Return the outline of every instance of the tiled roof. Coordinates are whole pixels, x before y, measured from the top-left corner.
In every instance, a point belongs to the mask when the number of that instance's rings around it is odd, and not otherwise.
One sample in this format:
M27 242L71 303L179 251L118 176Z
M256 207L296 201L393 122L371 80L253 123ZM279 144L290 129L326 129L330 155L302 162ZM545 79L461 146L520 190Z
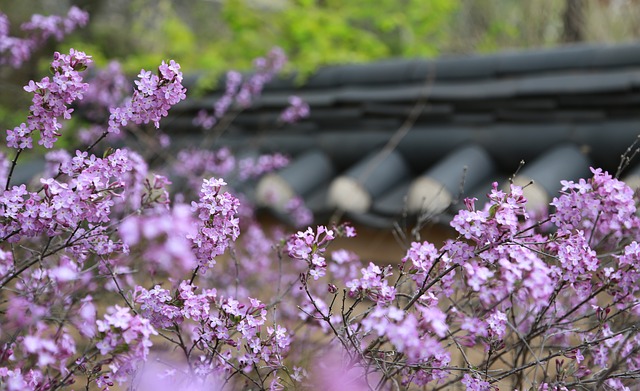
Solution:
M282 152L293 157L291 166L265 177L256 186L256 201L277 212L289 198L298 194L319 217L341 208L352 219L378 226L389 226L402 215L428 214L445 221L460 204L461 196L476 196L481 199L495 179L505 180L517 170L521 160L527 162L518 173L519 183L535 182L525 190L534 205L546 205L559 189L561 180L590 176L589 166L598 166L615 173L621 155L640 132L640 42L613 46L583 45L541 50L434 59L398 59L366 64L332 66L321 69L300 86L291 79L277 80L266 87L261 98L248 110L241 113L216 143L240 150L250 147L263 151ZM201 98L191 98L175 109L185 114L171 126L180 130L173 138L195 131L189 120L202 108L210 108L222 92L215 91ZM277 120L291 95L298 95L311 106L311 116L299 123L283 127ZM624 175L640 175L640 169L632 166Z

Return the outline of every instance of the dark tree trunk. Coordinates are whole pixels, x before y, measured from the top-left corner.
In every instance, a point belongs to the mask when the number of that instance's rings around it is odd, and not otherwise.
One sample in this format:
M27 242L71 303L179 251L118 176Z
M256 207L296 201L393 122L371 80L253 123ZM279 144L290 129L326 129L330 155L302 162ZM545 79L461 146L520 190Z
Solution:
M564 42L579 42L584 40L585 12L585 0L566 0L566 7L563 16L563 34L562 38Z

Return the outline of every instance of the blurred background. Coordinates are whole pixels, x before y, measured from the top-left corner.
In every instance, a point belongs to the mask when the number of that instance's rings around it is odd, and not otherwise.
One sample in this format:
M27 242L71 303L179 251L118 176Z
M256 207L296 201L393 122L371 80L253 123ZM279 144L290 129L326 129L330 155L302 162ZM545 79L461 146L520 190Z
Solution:
M52 50L67 51L70 46L94 56L97 66L105 66L111 58L120 61L127 73L133 76L142 68L153 69L161 60L172 58L181 64L185 73L206 72L212 85L221 73L229 69L250 70L252 58L263 55L273 46L281 46L289 57L289 71L295 69L301 80L320 66L328 64L362 62L391 57L431 57L463 53L487 53L516 48L548 47L570 42L619 42L635 40L640 34L640 1L636 0L269 0L116 0L104 1L82 0L0 0L0 11L10 16L12 34L20 36L19 26L34 14L64 14L72 4L90 12L90 24L59 43L52 42L33 57L30 63L18 70L7 67L0 68L0 126L14 126L24 116L28 95L21 93L22 86L31 78L40 78L46 71Z

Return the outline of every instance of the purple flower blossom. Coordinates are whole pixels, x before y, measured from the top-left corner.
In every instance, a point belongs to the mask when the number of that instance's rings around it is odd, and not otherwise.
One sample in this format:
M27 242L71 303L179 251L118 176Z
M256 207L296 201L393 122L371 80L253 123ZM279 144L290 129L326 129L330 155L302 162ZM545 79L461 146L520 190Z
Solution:
M7 64L15 68L19 67L30 58L32 53L44 44L51 37L55 37L59 42L66 35L72 32L78 27L83 27L88 23L89 15L85 12L74 6L72 6L65 17L55 15L49 16L45 16L37 14L32 15L31 20L22 24L21 29L28 35L24 38L18 38L9 36L9 20L5 14L0 13L0 65Z
M590 234L589 242L596 243L608 235L613 235L611 239L617 240L626 233L640 228L640 219L636 214L636 207L633 190L625 184L599 169L590 168L594 176L587 181L581 180L577 183L570 181L562 181L563 186L561 191L562 195L553 199L551 205L555 207L556 211L551 217L551 221L562 231L581 230Z
M191 210L199 220L196 232L186 236L193 242L195 255L203 272L216 264L215 257L224 253L232 241L236 240L240 232L237 215L239 204L239 200L227 192L222 193L220 189L227 184L221 179L210 178L203 181L198 202L192 202Z
M414 273L414 279L421 278L420 284L427 278L436 261L440 259L438 251L433 244L426 242L421 243L413 242L410 249L408 250L406 255L402 259L403 264L410 260L411 264L409 271Z
M493 183L491 192L488 195L489 201L483 210L475 210L474 200L465 200L465 204L468 209L460 211L454 218L451 223L452 227L467 239L470 239L479 244L484 244L495 241L499 237L508 237L515 234L518 229L518 218L522 216L525 220L529 217L525 209L526 200L523 195L521 187L511 184L509 193L505 193L498 189L498 183Z
M229 148L224 147L217 150L206 150L193 148L180 151L177 156L177 161L174 167L176 173L185 177L192 186L200 187L203 177L211 176L222 177L226 177L236 168L236 159Z
M32 33L32 38L41 43L53 35L59 42L67 34L69 34L79 26L84 26L88 23L89 15L85 12L74 6L72 6L69 10L65 18L56 15L50 16L46 16L35 14L32 16L30 21L22 24L21 30Z
M288 201L284 208L285 212L291 216L293 223L297 228L304 227L310 225L313 221L313 214L311 210L304 204L304 200L300 197L295 197Z
M175 204L168 210L163 205L150 209L140 216L134 216L123 221L120 226L119 233L123 242L132 250L140 247L142 252L141 256L147 263L149 270L152 274L163 271L173 275L187 272L197 266L198 262L193 250L193 243L188 237L196 235L197 219L193 216L191 208L184 204Z
M25 185L15 186L11 189L0 193L0 238L12 235L10 241L17 241L24 237L34 237L44 234L53 237L74 229L79 232L76 227L82 222L93 224L107 224L110 220L110 213L120 195L117 191L122 191L127 183L126 179L133 169L131 156L136 154L125 150L116 150L106 158L101 158L78 151L74 157L60 167L60 172L67 176L67 183L52 178L41 179L42 193L28 192ZM131 185L128 189L135 190L135 186Z
M90 119L96 121L102 121L107 118L111 107L117 107L123 104L125 98L130 88L130 84L125 75L120 64L116 61L111 61L105 68L97 70L95 74L89 81L89 86L80 105L85 109L85 112Z
M435 367L446 367L450 359L444 348L432 334L443 336L447 328L444 322L446 316L436 307L424 308L425 317L421 319L417 318L413 313L408 313L394 306L385 307L377 306L373 311L362 323L366 331L374 331L377 335L386 337L396 350L405 354L409 364L430 364Z
M287 61L286 55L282 49L278 47L273 47L265 59L261 57L254 60L254 65L256 72L252 75L242 84L238 93L235 99L239 106L243 108L249 107L253 99L261 95L262 90L265 84L272 80L275 75L283 68Z
M492 391L493 389L489 382L480 379L472 376L468 374L465 374L461 382L466 387L466 391Z
M250 76L243 82L243 77L238 71L229 71L226 76L225 94L214 104L213 113L210 113L206 110L201 110L193 121L194 125L199 126L205 129L211 129L228 111L235 102L242 110L249 107L253 101L261 95L264 85L271 81L275 76L285 66L287 59L282 49L275 47L268 54L266 58L258 58L254 60L255 73ZM301 108L297 109L302 113L302 105L297 105Z
M159 121L168 115L168 110L174 105L186 98L186 89L182 85L183 76L179 65L172 60L167 64L164 60L159 67L156 75L143 69L137 77L141 78L135 82L137 87L132 97L124 105L110 109L109 125L108 132L118 134L121 128L131 122L137 124L146 124L153 122L155 127L159 129Z
M109 366L115 380L121 383L127 380L129 375L137 366L141 362L146 360L149 353L149 349L152 345L151 336L158 334L149 321L138 315L132 315L129 309L117 306L108 308L103 320L97 320L96 323L99 335L96 346L102 355L110 355L114 358Z
M284 109L280 116L280 120L286 123L295 123L304 118L308 117L310 110L309 105L305 102L298 96L289 96L289 104L291 105Z
M237 92L243 79L241 73L234 71L229 71L226 76L227 76L225 94L223 98L221 99L214 105L215 109L214 114L216 118L221 118L226 113L230 106L232 102L233 97Z
M198 111L198 113L193 120L193 124L196 126L201 127L207 130L213 128L217 122L216 118L208 113L206 110L203 109Z
M306 261L309 267L309 274L316 280L325 275L327 266L326 261L323 255L328 244L335 239L334 232L320 225L315 232L310 226L306 231L299 231L287 241L287 251L289 256L293 259Z
M499 341L503 340L505 336L507 324L507 317L505 313L497 310L487 317L486 323L488 327L488 334L490 338L494 340Z
M11 130L7 130L7 145L12 148L23 149L32 149L32 140L31 133L38 130L42 137L37 143L51 149L60 135L62 125L59 121L60 118L69 119L73 109L67 107L74 101L82 98L84 92L88 89L88 84L82 82L82 77L79 72L85 69L91 62L91 57L71 49L69 56L55 52L51 65L54 75L52 79L45 77L39 82L30 81L28 85L24 87L25 91L34 93L27 123L23 123Z
M239 177L241 180L254 179L259 177L267 173L283 168L289 164L289 159L285 156L279 153L272 154L267 154L261 155L256 158L250 158L252 157L241 159L238 163Z
M384 269L370 262L367 268L361 269L362 277L346 283L346 287L349 288L349 296L356 297L361 294L380 304L387 304L394 300L396 292L394 287L388 284L387 277L392 275L390 266L385 267Z
M140 286L136 286L134 294L134 301L140 305L141 314L150 321L152 326L156 328L168 328L175 324L181 324L183 321L183 316L177 306L169 304L173 299L169 290L161 288L158 284L152 290L146 290Z
M598 269L599 263L595 251L591 249L584 235L583 231L578 230L573 234L569 234L562 246L558 246L557 250L559 266L553 268L560 279L573 283L586 278Z

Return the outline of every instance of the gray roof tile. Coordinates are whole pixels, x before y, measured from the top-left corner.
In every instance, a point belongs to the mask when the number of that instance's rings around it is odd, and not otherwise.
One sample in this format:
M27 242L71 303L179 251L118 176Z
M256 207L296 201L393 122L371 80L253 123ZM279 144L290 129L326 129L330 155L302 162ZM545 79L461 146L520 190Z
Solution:
M585 68L593 63L593 59L597 46L591 45L576 45L578 46L547 49L540 49L528 51L517 51L500 53L495 56L497 61L497 73L500 75L516 75L540 72L548 72L569 69L578 69Z
M597 93L603 93L615 91L626 91L631 89L638 72L636 71L605 71L603 72L592 72L535 76L524 77L519 80L517 87L517 94L530 96L535 95L551 95Z
M447 174L437 180L452 194L460 176L450 174L464 158L457 158L454 165L446 157L464 146L473 145L484 150L494 164L492 178L469 180L463 191L467 194L487 194L492 179L510 177L523 159L526 163L520 175L530 175L538 180L537 189L548 197L557 189L559 177L577 175L562 170L579 167L583 176L585 167L592 164L615 172L619 157L640 131L640 42L616 46L580 45L550 49L429 59L395 59L372 63L332 66L321 69L302 85L295 85L290 77L266 87L262 96L251 109L239 115L233 129L224 133L217 144L240 148L250 145L265 151L279 151L294 156L294 163L308 151L320 151L335 169L335 175L351 175L371 153L393 143L394 154L402 164L387 164L374 173L374 180L363 187L372 197L367 213L348 216L378 227L389 227L402 216L411 184L417 174L441 169ZM177 107L178 119L164 122L176 130L176 145L195 139L190 118L200 109L211 106L220 93L215 91L200 99L192 98ZM307 190L306 180L318 174L315 163L289 178L312 211L325 215L332 211L327 201L329 185ZM277 116L287 105L290 94L301 96L311 107L311 116L298 124L288 127L275 127ZM416 108L425 105L422 112L408 128L403 125Z
M495 57L475 55L470 56L442 58L434 60L424 60L417 62L412 75L412 80L454 80L477 79L487 79L492 77L496 74L497 62Z

